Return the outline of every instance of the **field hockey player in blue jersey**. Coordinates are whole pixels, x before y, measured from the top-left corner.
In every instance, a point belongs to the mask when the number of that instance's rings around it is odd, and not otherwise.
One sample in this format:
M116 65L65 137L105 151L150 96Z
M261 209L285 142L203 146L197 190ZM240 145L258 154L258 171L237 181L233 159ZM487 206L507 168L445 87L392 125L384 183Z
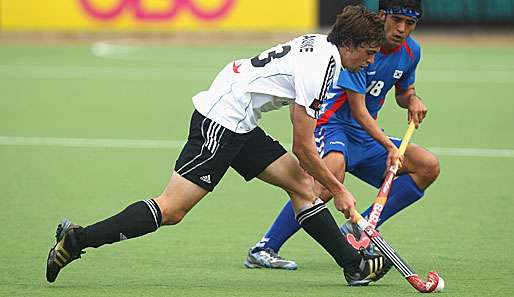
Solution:
M379 0L379 13L384 22L386 38L386 43L375 57L374 63L357 73L342 71L339 76L337 84L329 90L329 99L324 102L315 132L316 145L321 156L333 174L343 183L346 171L376 188L381 186L385 170L400 157L398 148L401 140L387 135L380 128L377 123L378 113L382 107L387 93L394 87L397 105L407 110L408 120L412 120L418 128L427 114L427 108L416 92L414 85L417 66L420 60L420 45L410 36L422 14L422 0ZM376 227L378 227L394 215L421 198L428 187L435 181L439 174L439 163L434 155L420 146L411 143L401 159L402 166L390 192L389 197ZM273 268L293 270L297 268L296 262L279 257L279 250L288 239L300 229L295 217L290 201L284 207L271 227L260 241L249 250L245 263L246 268ZM358 239L363 231L349 221L340 227L344 235L351 233ZM329 192L319 186L317 191L321 199L326 202L332 198ZM369 254L376 254L380 252L371 245L362 253ZM393 266L389 264L389 269L385 269L372 280L379 280ZM371 206L361 214L367 218L371 210ZM349 190L345 188L348 196L353 197Z

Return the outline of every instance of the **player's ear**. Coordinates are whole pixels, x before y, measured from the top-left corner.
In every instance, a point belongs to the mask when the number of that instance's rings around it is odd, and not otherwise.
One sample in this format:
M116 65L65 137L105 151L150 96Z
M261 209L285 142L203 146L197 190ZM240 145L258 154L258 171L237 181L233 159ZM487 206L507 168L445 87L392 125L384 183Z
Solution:
M385 12L383 11L385 10L379 10L378 15L382 22L385 22L386 16Z
M342 47L345 51L350 52L353 47L352 41L349 39L345 41L344 41L342 45L343 45Z

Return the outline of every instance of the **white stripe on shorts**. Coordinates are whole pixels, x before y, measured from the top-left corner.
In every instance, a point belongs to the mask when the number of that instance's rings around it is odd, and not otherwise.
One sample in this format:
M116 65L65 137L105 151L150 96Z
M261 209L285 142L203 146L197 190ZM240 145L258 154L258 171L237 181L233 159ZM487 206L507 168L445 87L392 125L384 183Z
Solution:
M216 144L217 145L213 147L213 151L214 150L211 156L207 159L203 161L186 171L182 173L179 174L184 175L188 173L196 168L212 159L216 154L220 145L219 146L219 141L222 137L226 129L224 127L220 130L221 132L217 138ZM215 137L216 139L216 134Z
M204 118L203 122L202 120L201 129L202 136L204 139L204 143L201 148L200 153L193 158L188 162L182 166L182 167L177 170L177 173L181 173L179 172L185 167L190 164L199 157L203 154L203 150L206 145L207 141L206 135L204 131L204 124L207 119L208 118ZM213 122L211 121L210 125L212 125Z

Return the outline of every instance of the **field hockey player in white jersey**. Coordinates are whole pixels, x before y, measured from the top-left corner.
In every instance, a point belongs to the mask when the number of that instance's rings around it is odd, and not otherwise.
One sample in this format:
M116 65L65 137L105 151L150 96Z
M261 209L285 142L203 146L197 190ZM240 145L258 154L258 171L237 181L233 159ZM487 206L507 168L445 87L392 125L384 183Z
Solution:
M361 6L348 6L339 16L329 35L308 34L272 48L252 58L232 61L219 73L208 90L193 97L195 109L191 118L189 137L179 156L170 180L162 193L158 197L135 202L116 215L86 227L77 226L66 219L57 227L55 246L51 248L48 256L46 277L49 282L54 282L61 269L74 260L80 257L84 249L138 237L155 231L164 225L176 225L205 196L215 188L229 167L233 168L247 180L257 178L284 189L290 197L298 222L304 230L326 250L343 270L349 285L366 285L370 277L381 270L386 260L382 255L367 257L361 255L343 238L333 217L322 201L315 196L313 188L314 178L333 194L337 207L348 218L355 210L355 199L333 175L318 155L314 140L314 132L317 114L330 86L334 84L341 70L358 71L372 63L384 39L384 27L378 16ZM293 149L296 159L259 127L258 122L262 112L279 108L284 105L292 105Z

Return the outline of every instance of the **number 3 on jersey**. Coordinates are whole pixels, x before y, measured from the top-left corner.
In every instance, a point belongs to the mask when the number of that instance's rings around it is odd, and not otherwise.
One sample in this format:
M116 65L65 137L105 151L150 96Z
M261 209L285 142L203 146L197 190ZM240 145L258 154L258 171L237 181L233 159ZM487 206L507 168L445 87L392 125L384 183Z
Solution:
M379 96L384 86L384 82L382 81L374 81L376 80L372 81L366 90L366 93L370 93L372 95L376 97Z
M292 47L288 45L284 45L279 48L277 47L274 48L269 51L266 58L260 59L260 56L266 53L264 53L255 57L251 59L251 64L255 67L264 67L274 59L277 59L283 57L289 53Z

